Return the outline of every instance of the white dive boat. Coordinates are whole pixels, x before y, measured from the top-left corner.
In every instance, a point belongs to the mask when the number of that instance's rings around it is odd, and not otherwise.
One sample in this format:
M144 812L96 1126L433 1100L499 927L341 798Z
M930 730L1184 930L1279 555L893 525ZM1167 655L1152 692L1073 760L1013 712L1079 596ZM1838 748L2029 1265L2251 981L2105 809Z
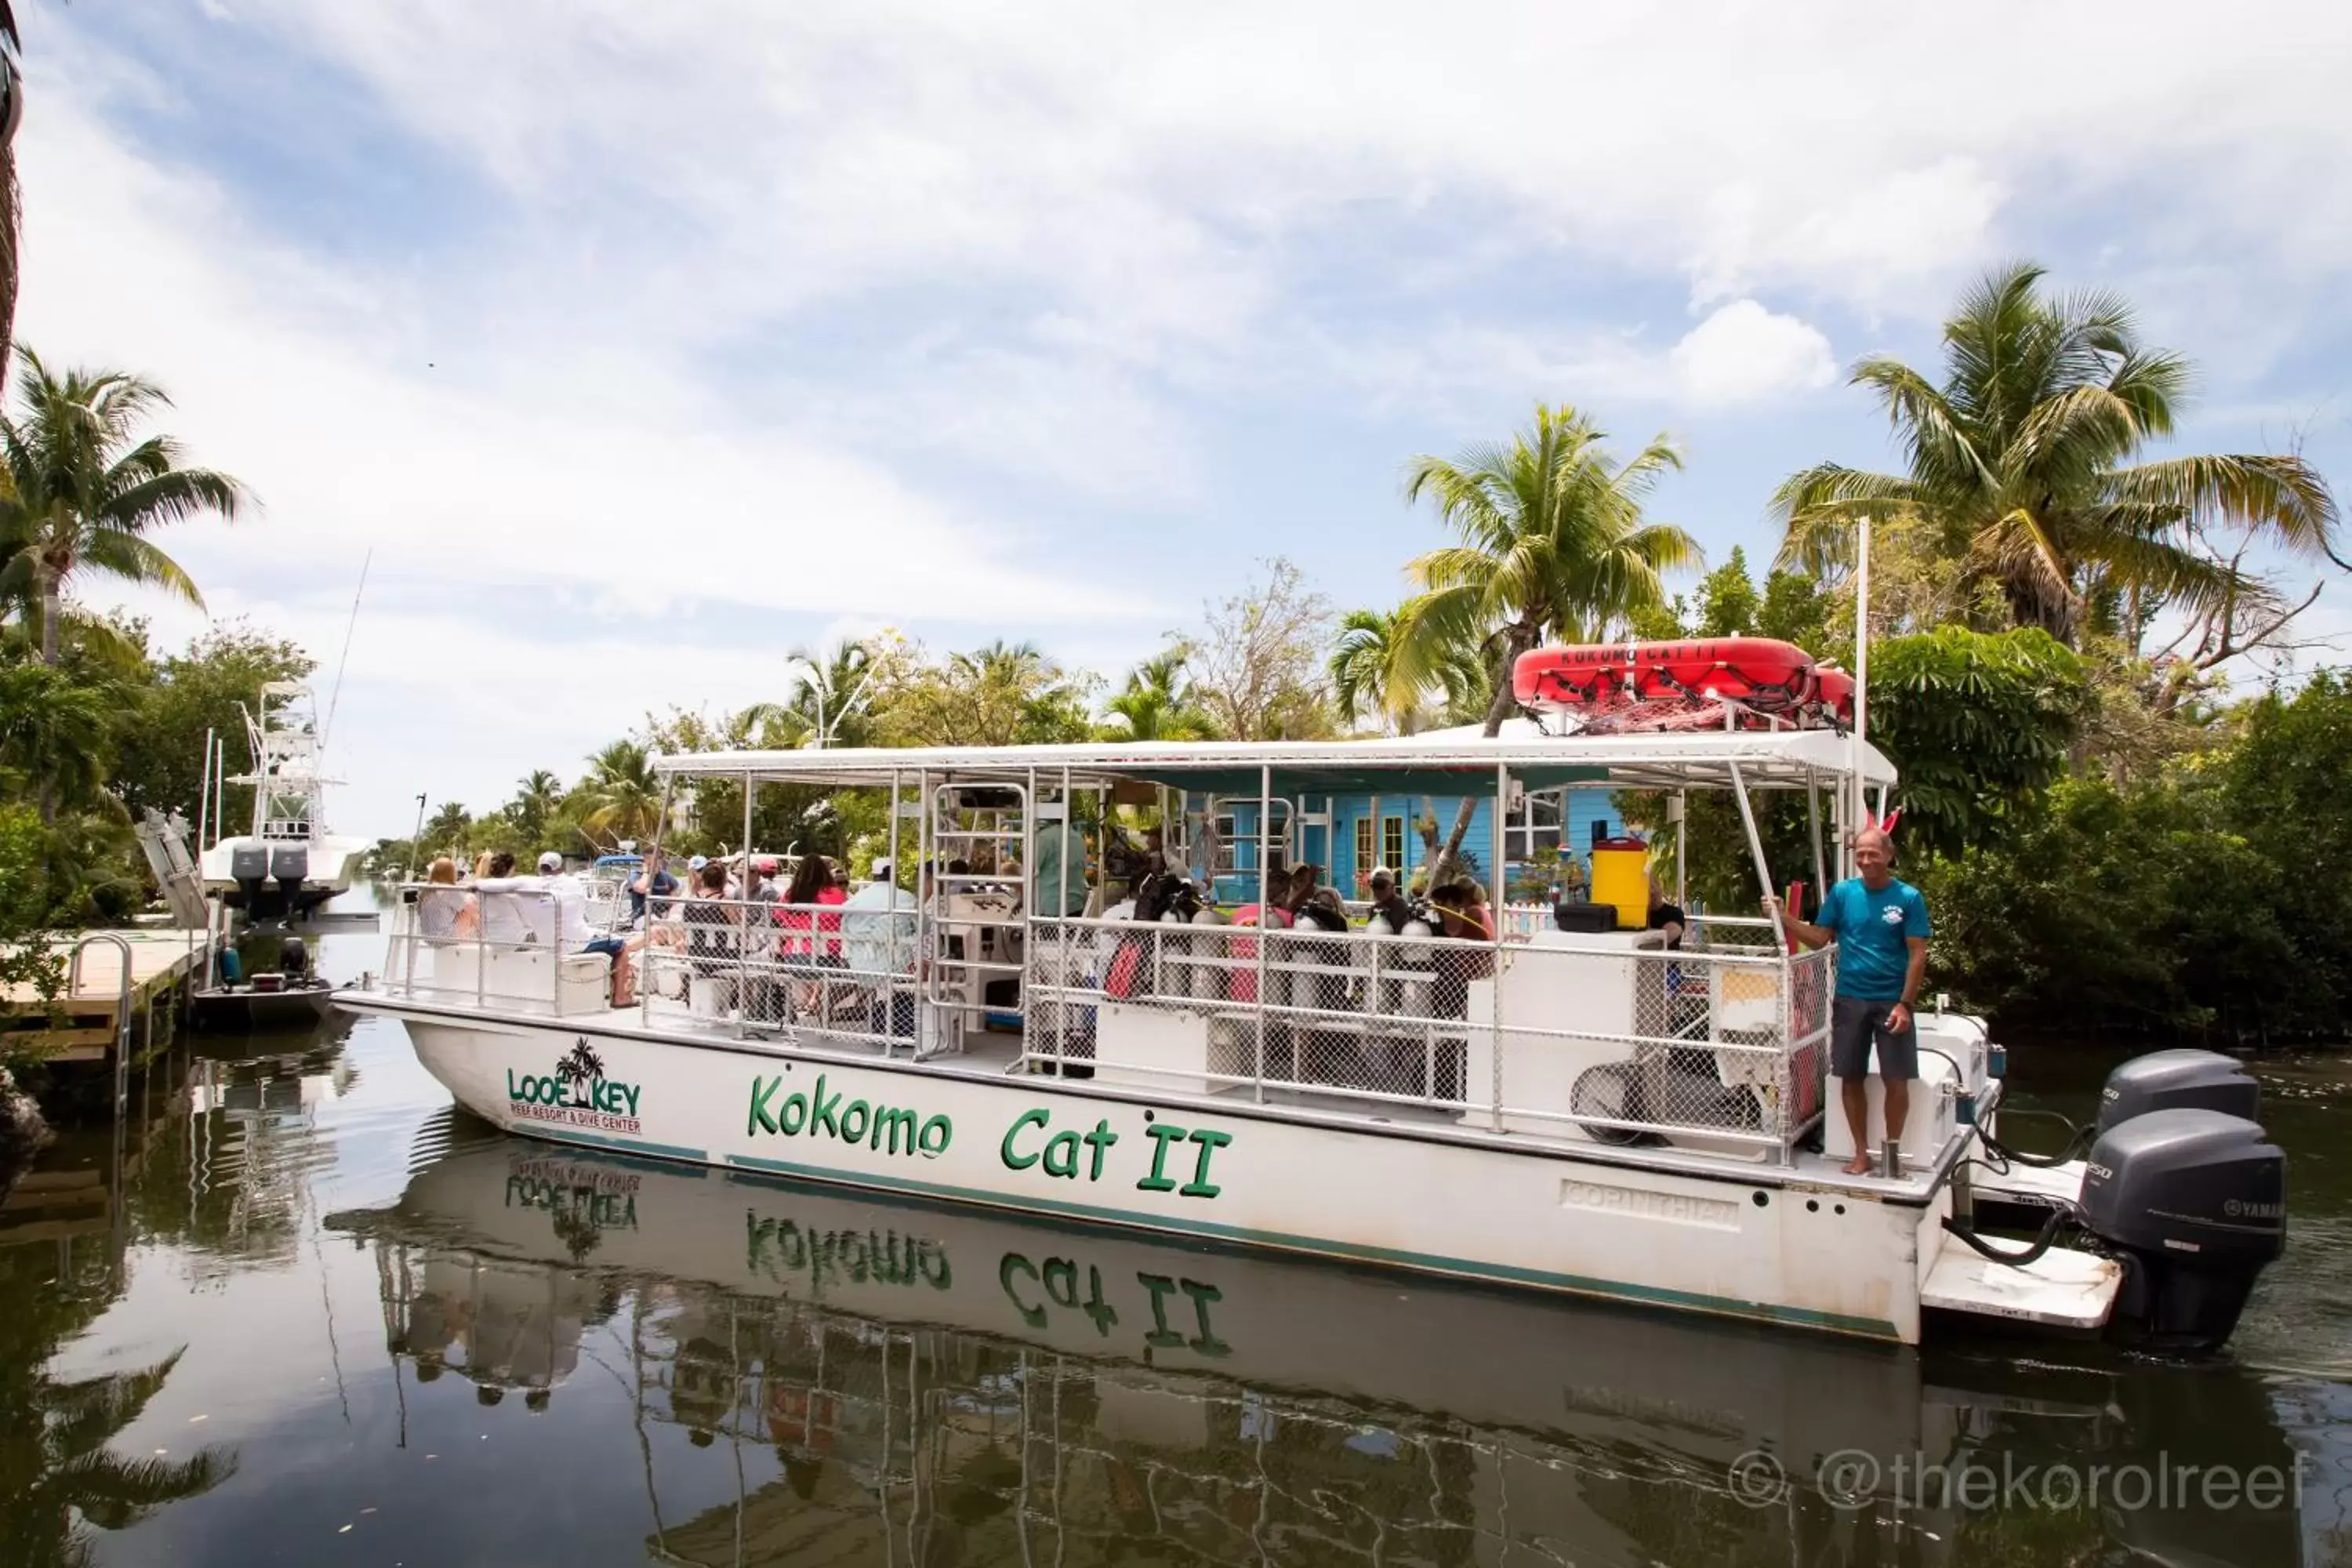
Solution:
M254 765L249 773L225 781L254 788L253 825L250 834L220 837L201 854L204 890L252 920L301 918L353 885L369 844L364 838L331 834L326 825L321 747L310 690L300 681L272 681L262 686L258 710L245 713Z
M1328 742L1192 743L707 753L658 759L671 786L727 778L744 789L812 785L887 796L894 865L931 867L912 896L874 888L845 909L696 900L656 910L632 960L635 999L612 1005L605 957L424 931L413 901L400 907L385 973L336 998L352 1010L403 1019L423 1064L475 1115L524 1135L761 1173L1911 1343L1946 1319L2200 1348L2221 1343L2284 1233L2284 1157L2243 1118L2170 1102L2105 1131L2076 1196L2029 1246L2005 1246L1971 1229L1971 1178L1994 1133L2002 1089L1981 1023L1953 1013L1921 1016L1922 1082L1885 1173L1852 1177L1843 1116L1822 1117L1834 952L1789 953L1761 920L1697 918L1679 950L1644 931L1541 931L1528 940L1444 940L1412 919L1400 931L1228 925L1164 869L1143 879L1134 919L1070 916L1064 868L1087 865L1082 826L1132 800L1254 802L1252 851L1202 872L1264 868L1290 857L1276 830L1347 791L1420 801L1562 789L1728 792L1761 886L1771 877L1755 825L1758 796L1787 791L1813 805L1812 871L1867 788L1883 814L1895 770L1876 751L1828 729ZM1500 908L1505 827L1478 857Z

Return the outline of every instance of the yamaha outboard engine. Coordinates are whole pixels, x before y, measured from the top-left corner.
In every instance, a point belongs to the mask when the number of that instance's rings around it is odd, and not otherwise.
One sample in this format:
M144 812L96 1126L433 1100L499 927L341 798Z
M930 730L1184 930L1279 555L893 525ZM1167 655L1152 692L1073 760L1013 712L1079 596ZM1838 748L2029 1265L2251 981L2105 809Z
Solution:
M230 878L237 885L240 894L239 901L249 911L256 910L261 902L262 890L268 875L268 851L260 844L237 844L230 851Z
M2259 1272L2284 1247L2285 1155L2251 1121L2207 1109L2158 1110L2131 1119L2101 1136L2089 1156L2080 1200L2084 1225L2122 1256L2126 1274L2110 1321L2110 1335L2157 1349L2207 1352L2229 1339Z
M2102 1091L2096 1131L2102 1136L2132 1119L2159 1110L2204 1109L2251 1121L2260 1120L2260 1085L2238 1060L2216 1052L2192 1048L2160 1050L2124 1062L2111 1073Z
M308 871L307 847L296 846L281 846L271 853L270 873L278 885L282 913L289 917L299 912L299 893Z

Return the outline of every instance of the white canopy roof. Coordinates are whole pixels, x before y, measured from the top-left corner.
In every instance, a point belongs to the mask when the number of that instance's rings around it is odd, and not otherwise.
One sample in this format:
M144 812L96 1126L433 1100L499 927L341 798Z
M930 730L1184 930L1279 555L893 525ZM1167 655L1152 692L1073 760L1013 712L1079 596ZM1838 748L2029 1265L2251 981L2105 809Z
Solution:
M1521 719L1490 739L1473 727L1402 737L1342 742L1117 742L1031 746L740 751L658 755L652 760L656 772L678 777L727 776L811 784L884 785L923 771L967 781L1058 781L1066 769L1075 784L1143 780L1228 793L1255 792L1267 769L1277 774L1277 793L1349 793L1371 787L1442 795L1486 793L1499 767L1539 788L1557 783L1600 787L1728 787L1734 768L1751 787L1793 787L1861 775L1871 785L1894 784L1895 767L1877 749L1829 731L1719 731L1566 737L1545 735L1532 721Z

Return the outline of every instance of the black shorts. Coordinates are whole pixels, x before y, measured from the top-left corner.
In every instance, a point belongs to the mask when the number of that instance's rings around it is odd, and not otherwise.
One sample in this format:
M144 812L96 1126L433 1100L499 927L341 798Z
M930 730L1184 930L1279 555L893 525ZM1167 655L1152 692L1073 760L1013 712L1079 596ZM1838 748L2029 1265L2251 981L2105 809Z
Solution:
M1841 1079L1859 1079L1868 1075L1872 1048L1874 1043L1882 1079L1910 1079L1917 1078L1917 1047L1916 1025L1908 1025L1899 1032L1889 1032L1885 1026L1885 1017L1895 1004L1840 996L1833 999L1831 1051L1831 1075Z

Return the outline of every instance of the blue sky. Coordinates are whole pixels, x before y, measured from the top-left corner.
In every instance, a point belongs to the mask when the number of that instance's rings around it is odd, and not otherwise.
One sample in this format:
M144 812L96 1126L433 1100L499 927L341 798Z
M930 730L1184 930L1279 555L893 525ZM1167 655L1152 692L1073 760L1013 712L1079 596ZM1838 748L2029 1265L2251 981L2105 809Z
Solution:
M1398 495L1405 460L1502 435L1541 399L1586 406L1629 447L1667 430L1688 455L1654 509L1722 554L1769 555L1770 487L1810 460L1889 461L1884 429L1843 374L1865 352L1933 360L1936 321L1966 280L2013 255L2135 299L2149 340L2194 355L2203 382L2183 443L2208 449L2303 448L2336 476L2352 455L2345 372L2352 117L2338 89L2352 17L2313 5L2231 19L2180 5L1885 8L1455 6L1202 5L1154 14L1092 5L284 0L43 0L23 13L33 97L20 143L27 230L20 335L53 361L137 368L168 387L175 433L261 496L255 521L179 529L166 542L205 586L211 609L298 635L333 669L362 558L373 558L334 731L349 828L404 831L416 792L488 807L534 765L574 773L584 752L669 702L719 709L777 691L790 646L892 625L940 647L1027 637L1076 664L1113 674L1281 552L1340 605L1394 602L1402 562L1438 536ZM176 641L203 617L133 598Z

